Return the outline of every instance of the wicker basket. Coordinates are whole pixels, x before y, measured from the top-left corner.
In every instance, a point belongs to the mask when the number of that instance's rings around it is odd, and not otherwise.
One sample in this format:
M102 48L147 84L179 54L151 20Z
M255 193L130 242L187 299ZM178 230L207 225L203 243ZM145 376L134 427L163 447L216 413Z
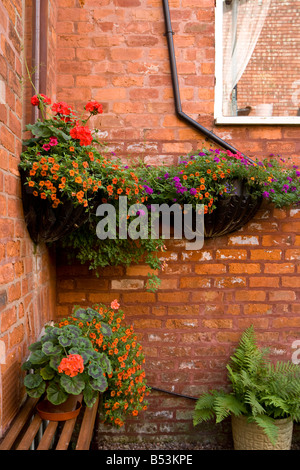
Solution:
M272 444L264 432L262 428L255 423L249 423L246 416L232 416L232 429L234 445L234 450L290 450L293 431L293 420L290 418L276 420L276 425L278 428L278 438L275 446Z

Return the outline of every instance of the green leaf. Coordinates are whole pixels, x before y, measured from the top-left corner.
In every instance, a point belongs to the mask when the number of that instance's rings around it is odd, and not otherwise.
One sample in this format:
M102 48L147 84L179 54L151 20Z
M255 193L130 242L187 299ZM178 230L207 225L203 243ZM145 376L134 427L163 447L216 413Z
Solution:
M102 376L98 379L91 379L90 384L90 385L93 389L97 391L104 392L107 388L108 384L106 378L107 377Z
M39 387L39 386L43 381L43 379L40 374L27 374L24 379L24 383L25 387L31 389Z
M61 361L63 358L64 357L63 354L61 354L57 356L50 356L50 359L49 364L52 369L57 370L59 365L60 365Z
M47 124L46 124L42 122L38 121L34 124L29 124L27 125L27 129L31 131L34 136L39 137L48 138L52 136L52 129L49 128Z
M31 352L34 352L38 350L41 350L42 344L41 340L31 344L28 348Z
M36 350L38 351L33 352L30 357L29 359L32 364L42 364L47 362L48 360L48 358L46 354L44 354L44 352L40 350Z
M95 379L99 379L102 375L103 376L104 371L103 370L99 365L95 363L90 363L88 367L88 371L89 375Z
M88 407L92 407L95 402L97 398L98 392L92 389L90 385L88 384L87 384L83 392L83 398L85 402Z
M100 363L103 369L109 374L111 374L112 370L112 367L111 362L107 356L103 353L100 358Z
M82 338L77 338L73 340L73 344L75 348L76 347L83 350L87 350L92 349L92 345L90 340L86 338L84 338L80 337Z
M101 333L105 336L110 336L112 335L112 331L111 327L107 324L103 322L101 322Z
M29 371L31 368L32 370L32 363L30 361L26 361L22 364L21 368L22 370Z
M58 405L64 402L65 402L68 397L68 393L66 393L57 381L53 380L49 384L47 388L47 397L50 402L54 404Z
M71 345L72 343L72 342L71 338L66 337L62 335L58 337L59 344L64 347L67 347Z
M55 356L61 353L62 352L62 348L57 344L54 344L50 341L48 341L44 343L42 347L42 351L47 355L55 355Z
M85 387L85 382L83 378L80 374L79 374L74 377L71 377L66 375L62 375L60 379L61 386L62 386L67 393L77 395L81 393Z
M260 416L256 416L252 419L250 418L251 421L255 421L257 425L261 427L262 428L272 444L275 446L278 438L278 429L275 423L274 419L270 418L269 416L263 415L258 415Z
M52 380L55 375L55 371L48 363L47 366L46 366L40 370L40 374L44 380Z
M45 392L46 388L46 382L44 381L42 381L40 385L37 387L32 389L26 388L27 393L30 397L34 398L38 398L42 396Z

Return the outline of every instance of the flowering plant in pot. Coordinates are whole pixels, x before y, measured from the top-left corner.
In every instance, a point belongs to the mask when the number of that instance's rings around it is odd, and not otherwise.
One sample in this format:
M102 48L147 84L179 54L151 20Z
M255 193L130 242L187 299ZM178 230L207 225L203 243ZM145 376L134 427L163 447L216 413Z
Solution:
M273 155L260 161L248 159L239 153L233 154L232 152L218 149L204 149L194 152L185 158L181 157L179 165L170 167L152 167L144 165L141 169L141 178L149 194L148 204L154 201L160 203L164 202L195 205L204 204L204 213L212 213L217 207L220 200L236 195L238 190L237 181L243 181L248 193L250 193L252 198L265 198L277 207L288 206L299 202L300 196L300 171L297 166Z
M300 387L300 371L299 366L290 362L273 362L267 358L268 349L262 349L257 346L253 326L245 330L235 351L226 367L228 372L229 386L230 390L212 390L201 395L196 402L193 421L195 425L215 418L218 423L231 415L235 450L290 450L293 428L293 421L299 422L300 418L300 405L299 401Z
M101 104L95 101L88 102L85 106L88 117L80 117L66 102L58 102L51 104L50 98L39 94L32 97L31 102L34 106L38 106L41 112L42 118L37 120L34 124L29 124L25 127L33 134L28 140L23 141L24 150L21 154L20 169L26 173L26 180L24 184L30 188L33 196L44 200L48 199L54 208L58 207L66 197L72 199L74 205L82 205L87 208L93 196L101 184L100 173L103 158L95 148L95 144L100 144L95 137L96 131L91 131L87 123L92 116L103 112Z
M149 391L146 385L145 373L143 366L145 360L141 345L138 343L132 327L123 323L125 315L116 299L109 306L103 305L96 305L91 308L82 308L75 305L73 313L70 317L63 319L53 326L46 326L45 333L40 340L29 346L31 353L27 361L22 365L22 369L28 372L24 379L24 384L29 397L39 398L45 395L46 399L51 403L58 406L66 402L70 396L75 396L82 394L84 402L90 407L95 403L99 392L103 393L103 420L107 423L117 426L122 426L127 416L137 416L139 412L148 408L145 398Z
M140 412L146 410L148 405L146 398L150 390L147 386L146 374L144 369L145 359L142 346L138 341L132 326L125 323L125 314L117 300L114 300L110 306L103 304L99 304L93 305L93 308L98 314L101 319L101 323L110 326L112 333L110 336L102 334L102 327L89 332L89 337L96 352L101 354L105 354L109 360L111 365L111 370L106 374L107 382L107 387L102 395L102 418L104 423L119 427L123 426L127 418L138 416ZM74 317L60 323L60 325L78 325L78 321Z
M48 401L55 405L60 405L66 401L70 395L76 395L83 394L83 398L87 406L92 406L96 400L98 392L103 392L107 387L107 380L106 375L112 371L110 360L106 354L95 351L89 335L99 328L103 336L111 336L112 332L110 326L103 322L99 315L94 309L75 309L74 316L74 324L68 322L55 326L46 325L45 333L40 340L28 346L31 353L29 358L22 366L23 370L32 371L25 376L24 383L28 396L38 398L45 394ZM85 324L84 329L79 326Z

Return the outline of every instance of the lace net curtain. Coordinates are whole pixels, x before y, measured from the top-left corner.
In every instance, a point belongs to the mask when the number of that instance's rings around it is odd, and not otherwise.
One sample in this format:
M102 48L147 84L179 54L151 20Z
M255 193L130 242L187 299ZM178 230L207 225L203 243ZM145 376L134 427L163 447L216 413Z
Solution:
M266 19L271 0L223 0L223 115L228 116L235 114L232 105L231 95L234 88L244 72L253 52Z

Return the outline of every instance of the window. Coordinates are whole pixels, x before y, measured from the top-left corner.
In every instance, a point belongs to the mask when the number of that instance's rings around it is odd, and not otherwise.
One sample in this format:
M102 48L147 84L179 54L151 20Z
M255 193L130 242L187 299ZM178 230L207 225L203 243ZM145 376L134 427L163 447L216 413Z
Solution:
M215 118L217 124L300 124L300 0L216 0L216 77L215 100Z

